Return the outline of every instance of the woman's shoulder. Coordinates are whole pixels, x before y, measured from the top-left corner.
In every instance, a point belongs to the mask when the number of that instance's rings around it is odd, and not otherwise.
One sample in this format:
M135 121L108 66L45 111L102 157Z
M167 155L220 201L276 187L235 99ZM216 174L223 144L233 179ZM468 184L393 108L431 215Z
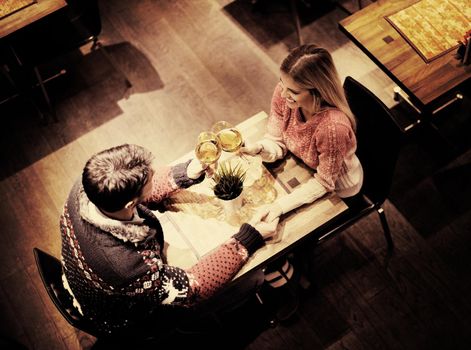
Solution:
M344 112L337 108L333 107L329 107L319 112L320 116L321 114L321 119L320 124L327 125L325 124L343 125L347 126L351 129L351 123L349 118Z
M337 138L345 138L349 139L354 132L350 121L348 117L345 113L340 110L336 108L329 108L323 112L322 117L317 128L315 133L317 138L322 138L327 137L333 133L337 135Z

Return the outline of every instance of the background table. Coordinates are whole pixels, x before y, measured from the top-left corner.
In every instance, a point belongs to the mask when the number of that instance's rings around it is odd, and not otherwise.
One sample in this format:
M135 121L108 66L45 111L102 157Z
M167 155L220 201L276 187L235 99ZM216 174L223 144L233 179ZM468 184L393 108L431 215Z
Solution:
M63 0L37 0L37 2L5 17L0 20L0 39L34 22L66 6L68 4Z
M417 0L397 0L391 1L379 0L339 22L340 29L364 52L409 96L412 103L423 113L430 113L450 99L459 85L469 79L471 75L471 66L462 66L454 56L455 52L450 52L427 64L410 45L393 27L384 17L403 9L417 2Z

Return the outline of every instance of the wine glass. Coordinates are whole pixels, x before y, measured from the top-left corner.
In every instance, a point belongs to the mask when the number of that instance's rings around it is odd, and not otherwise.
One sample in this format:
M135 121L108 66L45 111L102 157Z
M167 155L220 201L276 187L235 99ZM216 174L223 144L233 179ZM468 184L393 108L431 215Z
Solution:
M243 144L244 143L242 134L239 130L227 121L219 121L212 126L212 132L216 133L217 138L221 146L222 150L232 153L236 152L239 158L237 162L241 163L246 172L246 177L244 182L244 186L250 187L254 182L257 179L262 175L262 161L260 157L246 157L243 153L237 152Z
M219 142L215 133L206 131L200 133L197 140L197 144L195 150L195 154L198 159L203 163L209 165L215 163L219 158L221 154L221 147Z
M222 149L227 152L235 152L242 146L243 142L242 133L241 135L240 131L227 121L219 121L212 126L212 132L215 133L220 144Z

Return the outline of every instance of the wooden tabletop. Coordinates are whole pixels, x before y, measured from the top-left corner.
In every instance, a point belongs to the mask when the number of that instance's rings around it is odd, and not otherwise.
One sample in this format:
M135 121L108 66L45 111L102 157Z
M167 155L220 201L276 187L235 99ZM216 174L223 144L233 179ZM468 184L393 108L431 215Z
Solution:
M260 206L271 202L290 193L294 189L312 176L312 170L293 157L289 156L269 171L260 163L262 170L261 177L251 185L243 189L243 206L235 217L228 218L225 214L219 201L210 190L211 182L208 178L202 183L182 191L171 197L166 203L166 211L162 213L156 212L163 227L165 239L167 243L167 255L169 263L183 268L188 268L194 264L207 252L216 247L237 232L241 223L247 222ZM345 204L336 194L331 194L320 199L311 204L303 206L283 216L279 223L276 236L273 243L269 243L254 254L249 261L241 270L236 278L241 276L250 271L264 266L273 257L288 251L299 241L321 226L347 209ZM267 117L266 112L261 112L237 126L242 133L245 140L255 141L261 138L265 132ZM193 151L176 162L180 162L194 156Z
M1 19L0 22L0 39L34 22L66 6L68 4L63 0L37 0L37 2Z
M359 47L400 87L409 95L413 103L422 110L436 107L446 95L452 92L461 83L470 78L471 74L471 66L462 66L454 56L454 51L448 53L427 64L402 36L388 23L384 17L397 12L417 2L417 0L379 0L343 20L339 24L340 29Z

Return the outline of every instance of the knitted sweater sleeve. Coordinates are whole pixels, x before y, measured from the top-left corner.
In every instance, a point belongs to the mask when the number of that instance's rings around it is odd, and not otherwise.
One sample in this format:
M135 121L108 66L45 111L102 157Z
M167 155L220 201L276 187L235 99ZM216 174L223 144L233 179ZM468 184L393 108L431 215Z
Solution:
M264 245L264 240L258 231L248 224L243 224L238 233L234 235L231 239L222 245L217 250L206 255L195 265L187 272L192 276L191 287L191 292L200 299L205 299L209 297L234 277L249 257L259 248Z
M327 192L326 188L322 185L313 177L306 182L301 185L289 194L276 200L276 202L282 210L283 214L295 209L305 204L312 203L317 199L321 197Z
M329 191L334 191L335 187L335 183L339 175L350 145L351 143L351 128L341 123L336 122L332 120L329 120L318 127L314 136L318 153L319 163L314 178Z
M158 168L155 170L153 178L153 188L151 196L148 200L148 204L158 203L170 195L178 189L190 187L192 185L201 182L204 178L204 173L199 179L193 179L188 177L187 170L190 160L189 161L172 166L166 166Z

